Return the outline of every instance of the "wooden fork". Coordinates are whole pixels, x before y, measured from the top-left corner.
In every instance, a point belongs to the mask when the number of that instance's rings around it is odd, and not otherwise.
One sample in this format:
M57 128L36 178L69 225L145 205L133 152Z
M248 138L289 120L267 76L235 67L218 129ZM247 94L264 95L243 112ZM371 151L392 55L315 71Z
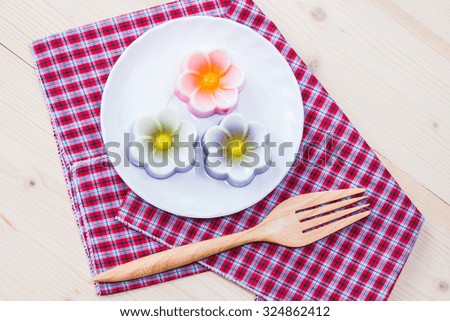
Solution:
M189 264L227 250L253 242L268 242L290 247L302 247L319 240L369 215L371 210L351 214L365 208L370 204L342 209L347 206L368 198L364 196L333 202L337 200L362 193L366 190L359 188L355 189L338 190L325 192L319 192L292 197L277 205L261 223L250 229L233 234L185 245L143 257L106 271L93 278L94 282L115 282L129 280L152 275ZM332 211L336 211L330 214L318 216ZM330 204L321 206L326 203Z

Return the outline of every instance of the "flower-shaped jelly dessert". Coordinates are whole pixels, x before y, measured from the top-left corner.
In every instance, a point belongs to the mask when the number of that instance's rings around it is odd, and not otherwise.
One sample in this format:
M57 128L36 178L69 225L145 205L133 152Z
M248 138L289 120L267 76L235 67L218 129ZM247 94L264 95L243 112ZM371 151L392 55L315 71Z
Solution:
M143 167L150 176L161 179L169 177L177 172L185 172L191 169L195 163L194 146L197 139L197 132L193 124L185 120L181 120L177 112L167 109L162 111L155 117L144 117L137 120L133 125L131 131L131 135L132 141L128 147L128 157L131 163L136 166Z
M202 52L194 52L183 61L181 68L181 72L176 81L174 93L181 100L186 103L190 112L197 117L208 117L214 114L226 114L234 110L238 105L239 92L243 89L245 80L244 74L242 70L231 62L229 54L225 50L217 49L208 53Z
M249 184L254 179L256 175L264 172L270 167L270 154L266 141L268 133L265 127L262 123L254 121L247 122L241 114L234 113L224 117L220 124L209 128L205 133L203 137L203 147L205 154L205 169L209 176L216 179L225 180L233 186L241 187Z

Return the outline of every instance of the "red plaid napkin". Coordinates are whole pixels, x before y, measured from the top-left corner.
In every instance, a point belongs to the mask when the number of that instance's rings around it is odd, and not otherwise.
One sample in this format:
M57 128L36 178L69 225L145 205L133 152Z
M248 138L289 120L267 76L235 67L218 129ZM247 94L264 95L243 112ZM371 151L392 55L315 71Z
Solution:
M276 27L250 0L223 1L204 1L194 0L168 4L117 17L55 35L33 42L32 49L47 101L66 179L74 210L93 274L144 255L175 246L235 232L252 227L264 218L276 204L293 195L315 191L353 187L367 187L372 213L368 218L314 244L300 249L290 249L267 243L251 244L215 256L195 264L157 275L133 281L97 285L99 294L112 293L165 281L210 269L252 291L261 299L294 300L300 299L317 300L382 300L387 298L411 250L423 220L420 214L342 112L284 39ZM124 49L143 32L162 22L187 15L209 15L229 18L253 28L276 46L291 66L298 80L305 105L305 130L301 150L294 166L279 186L263 200L239 214L216 219L204 220L177 217L164 212L146 203L128 189L117 175L104 152L100 133L99 112L102 88L112 66Z

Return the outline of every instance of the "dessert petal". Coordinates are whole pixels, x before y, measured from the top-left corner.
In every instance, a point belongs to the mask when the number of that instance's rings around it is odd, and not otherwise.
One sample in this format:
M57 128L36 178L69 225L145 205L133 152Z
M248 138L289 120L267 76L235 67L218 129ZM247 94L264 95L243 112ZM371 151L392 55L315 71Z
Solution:
M142 136L146 136L151 137L157 133L161 130L161 126L159 122L159 121L152 117L147 116L139 119L134 122L131 133L132 135L132 139L136 139L138 137Z
M229 168L229 174L227 180L227 182L234 186L238 187L242 187L249 184L254 178L255 176L254 172L255 172L254 168L235 164Z
M189 105L191 111L195 116L200 117L208 117L213 113L215 108L215 104L213 99L211 93L198 89L197 89L191 98Z
M187 121L183 120L181 120L180 125L178 132L174 135L174 145L177 146L182 146L193 145L197 140L198 136L197 131L194 125L191 123Z
M193 146L188 146L190 147L176 147L170 150L169 152L170 156L169 160L173 163L176 168L177 173L178 172L185 172L191 169L195 164L195 151Z
M209 128L205 133L203 137L203 144L213 146L211 147L223 148L225 143L227 139L231 138L230 134L224 127L216 125Z
M245 158L243 162L242 166L250 167L254 169L256 175L264 172L269 169L271 163L271 159L270 150L264 146L251 150L247 151Z
M224 127L232 136L236 138L240 138L244 139L246 137L247 133L247 126L246 122L244 118L241 114L233 113L227 116L221 121L220 126Z
M267 130L265 127L262 123L258 122L250 121L252 122L248 122L248 129L247 134L246 141L249 141L254 142L260 144L266 141Z
M223 156L218 156L209 154L206 156L205 163L205 170L209 176L210 176L215 179L222 180L224 180L228 178L228 172L229 168L227 165L227 159Z
M223 88L230 89L239 89L239 90L243 88L245 81L245 77L243 72L240 68L235 65L231 65L227 72L223 75L220 82L220 86Z
M173 135L177 133L179 129L181 122L180 118L177 112L171 109L165 109L158 113L157 118L159 121L161 128L161 130L169 134Z
M154 150L153 149L153 153L149 154L149 158L145 168L148 174L155 178L161 179L170 177L172 175L176 172L176 168L174 164L170 159L170 156L168 152L162 152Z
M148 157L152 152L152 145L147 136L138 136L133 142L128 145L127 150L128 158L132 164L136 166L143 167L148 163Z
M209 58L207 54L202 52L194 52L184 60L181 70L184 71L203 72L210 69L210 62Z
M177 78L175 86L175 93L181 100L186 102L189 101L189 97L193 94L198 87L198 74L195 73L191 71L185 71Z
M227 72L231 65L231 59L228 53L224 50L220 49L217 49L212 51L208 54L210 62L211 68L212 70L216 70L220 75L224 75Z
M212 94L212 98L216 106L220 109L226 109L228 110L235 107L237 105L238 101L239 94L237 89L225 89L219 88L213 93Z

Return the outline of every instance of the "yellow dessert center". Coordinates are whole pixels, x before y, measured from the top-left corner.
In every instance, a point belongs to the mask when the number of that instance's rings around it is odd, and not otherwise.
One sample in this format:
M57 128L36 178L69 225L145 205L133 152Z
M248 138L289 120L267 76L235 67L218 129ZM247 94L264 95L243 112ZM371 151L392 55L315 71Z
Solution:
M170 149L172 145L172 137L169 135L164 133L160 133L162 134L157 135L154 142L155 148L159 150L164 151Z
M204 89L211 91L215 90L218 87L220 79L220 75L214 72L208 72L204 74L203 74L200 80L200 86Z
M228 147L229 153L230 153L232 157L237 158L241 157L245 152L245 148L244 143L241 139L237 139L229 142Z

